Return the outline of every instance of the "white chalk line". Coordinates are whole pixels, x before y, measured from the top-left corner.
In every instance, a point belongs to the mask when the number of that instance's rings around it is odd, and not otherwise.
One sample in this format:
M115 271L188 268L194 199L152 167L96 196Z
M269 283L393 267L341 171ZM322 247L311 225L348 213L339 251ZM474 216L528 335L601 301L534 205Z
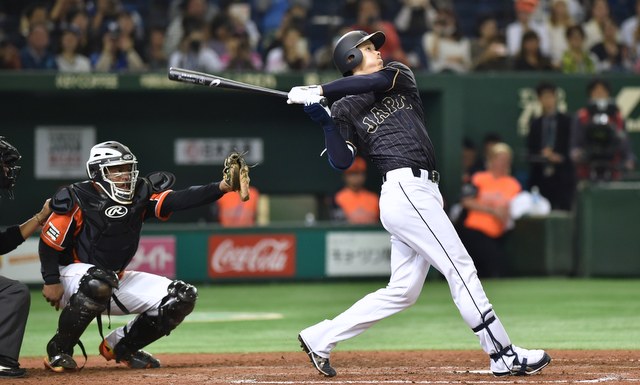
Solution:
M421 381L419 380L329 380L307 381L269 381L247 379L231 381L228 383L235 384L279 385L298 384L373 384L371 385L380 384L449 384L494 384L504 382L498 379L492 380L428 380ZM531 383L542 384L573 384L592 383L621 382L626 382L631 383L635 382L640 383L640 379L630 379L621 378L618 376L610 375L601 378L580 380L546 380L532 379ZM525 380L528 377L520 377L525 381L517 381L524 384L530 382Z

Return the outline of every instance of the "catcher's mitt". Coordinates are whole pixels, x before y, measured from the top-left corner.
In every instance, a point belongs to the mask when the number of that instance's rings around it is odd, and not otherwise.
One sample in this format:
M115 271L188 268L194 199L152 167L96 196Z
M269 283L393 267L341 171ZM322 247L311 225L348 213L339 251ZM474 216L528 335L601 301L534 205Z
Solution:
M250 183L249 172L249 168L243 156L246 153L241 153L234 151L228 155L224 161L223 180L230 186L232 191L238 191L242 201L246 201L249 200L249 187Z

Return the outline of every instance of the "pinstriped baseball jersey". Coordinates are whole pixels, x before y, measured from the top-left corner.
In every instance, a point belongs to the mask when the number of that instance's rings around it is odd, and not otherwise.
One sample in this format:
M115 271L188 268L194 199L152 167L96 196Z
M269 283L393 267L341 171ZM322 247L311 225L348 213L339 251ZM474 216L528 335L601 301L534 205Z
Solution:
M363 94L346 96L334 103L331 108L332 116L336 125L345 139L351 142L372 161L382 175L391 170L404 167L415 167L428 170L435 170L436 165L434 148L425 127L423 107L417 88L415 77L408 67L398 62L390 62L382 71L393 71L395 78L392 88L382 93L371 92Z

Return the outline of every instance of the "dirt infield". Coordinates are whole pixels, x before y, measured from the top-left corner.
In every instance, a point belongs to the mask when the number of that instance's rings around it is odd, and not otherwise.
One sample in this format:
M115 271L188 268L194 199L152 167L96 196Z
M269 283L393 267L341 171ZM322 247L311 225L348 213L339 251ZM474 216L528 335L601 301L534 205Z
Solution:
M488 358L480 351L410 351L388 352L334 352L332 362L339 374L333 378L326 378L318 374L302 353L204 354L157 355L163 364L163 368L146 370L133 370L92 355L83 370L77 373L57 374L43 370L42 359L22 358L22 366L29 370L27 379L0 380L0 385L7 384L29 385L126 384L192 385L201 384L513 384L559 384L592 383L623 384L640 383L640 351L552 351L553 362L540 374L524 377L495 377L488 373Z

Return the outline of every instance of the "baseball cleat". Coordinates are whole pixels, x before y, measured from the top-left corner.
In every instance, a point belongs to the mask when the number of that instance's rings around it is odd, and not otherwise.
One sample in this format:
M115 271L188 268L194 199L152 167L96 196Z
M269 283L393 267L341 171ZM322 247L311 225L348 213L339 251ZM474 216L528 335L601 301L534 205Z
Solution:
M544 350L527 350L511 345L498 353L491 355L491 371L496 376L501 376L512 375L519 376L535 374L539 372L551 362L551 358Z
M336 371L331 367L329 359L321 357L312 351L304 341L300 335L298 335L298 339L304 352L309 356L311 362L318 371L323 375L328 377L332 377L336 375Z
M0 378L20 378L25 376L26 374L26 369L22 368L18 367L20 366L14 367L9 367L1 365L0 366Z
M115 353L111 347L103 340L99 346L99 352L107 361L114 360L119 363L123 363L130 368L135 369L141 369L158 368L161 366L160 361L144 350L139 350L128 355L128 357L117 358Z
M51 357L44 357L44 364L45 368L54 372L58 373L79 371L80 369L74 359L69 355L65 353L60 353L55 356Z

